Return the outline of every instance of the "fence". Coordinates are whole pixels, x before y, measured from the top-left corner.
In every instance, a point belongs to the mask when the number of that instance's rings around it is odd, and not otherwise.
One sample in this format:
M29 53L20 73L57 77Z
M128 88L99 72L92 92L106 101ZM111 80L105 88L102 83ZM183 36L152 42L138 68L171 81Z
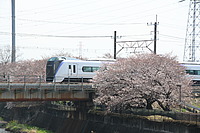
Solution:
M150 116L152 117L147 117L150 119L154 121L161 121L169 119L172 120L178 120L178 121L190 124L200 125L200 113L195 113L183 112L169 111L155 110L139 109L133 109L130 111L126 113L131 114L145 116Z
M0 82L3 83L17 83L15 82L20 83L38 83L45 82L45 76L39 75L41 76L35 75L0 75Z

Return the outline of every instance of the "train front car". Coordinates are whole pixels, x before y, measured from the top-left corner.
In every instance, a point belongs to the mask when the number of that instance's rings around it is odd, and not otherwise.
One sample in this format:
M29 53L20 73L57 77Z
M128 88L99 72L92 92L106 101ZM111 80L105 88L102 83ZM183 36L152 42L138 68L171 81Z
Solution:
M53 82L54 78L55 75L58 68L60 64L63 60L67 60L66 59L65 57L54 57L50 58L47 62L46 69L46 82Z
M103 65L106 65L115 62L112 60L81 60L73 58L65 57L52 57L47 61L46 72L46 81L49 82L63 83L70 82L90 82L90 81L96 74L95 72L99 70Z
M61 62L57 71L54 78L54 82L65 82L63 83L70 82L88 82L92 79L95 74L95 71L98 71L102 64L102 62L100 61L92 61L74 60L66 60L62 62Z

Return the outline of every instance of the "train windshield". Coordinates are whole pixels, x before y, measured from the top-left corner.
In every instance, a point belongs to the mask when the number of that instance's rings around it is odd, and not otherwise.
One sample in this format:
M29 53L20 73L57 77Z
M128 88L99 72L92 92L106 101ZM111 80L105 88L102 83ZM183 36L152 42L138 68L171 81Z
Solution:
M55 61L62 60L66 60L66 58L64 57L53 57L48 60L49 61Z

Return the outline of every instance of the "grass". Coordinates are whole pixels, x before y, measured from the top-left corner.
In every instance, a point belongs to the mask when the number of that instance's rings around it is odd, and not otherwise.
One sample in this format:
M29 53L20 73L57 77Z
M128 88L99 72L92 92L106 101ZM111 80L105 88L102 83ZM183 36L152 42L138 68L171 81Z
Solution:
M172 120L170 121L174 120L170 117L163 116L159 115L153 115L149 116L146 116L147 119L153 121L164 122L162 121Z
M196 121L186 120L179 120L173 119L172 115L173 116L175 112L164 112L163 110L162 114L159 110L149 110L137 109L136 112L142 111L141 112L143 113L141 114L132 114L134 113L128 114L121 114L115 113L109 112L111 113L107 113L104 111L100 111L92 110L88 113L93 114L95 114L101 116L111 116L123 118L138 119L148 120L151 121L160 122L171 123L184 125L189 126L195 126L195 127L200 125L200 122Z
M191 100L191 103L192 105L197 107L200 108L200 98L195 98Z
M3 119L4 118L0 117L0 121L3 121Z
M6 129L7 129L13 132L17 132L32 133L54 133L52 132L47 130L41 129L37 127L31 126L24 124L20 124L16 121L12 121L8 123L6 127Z

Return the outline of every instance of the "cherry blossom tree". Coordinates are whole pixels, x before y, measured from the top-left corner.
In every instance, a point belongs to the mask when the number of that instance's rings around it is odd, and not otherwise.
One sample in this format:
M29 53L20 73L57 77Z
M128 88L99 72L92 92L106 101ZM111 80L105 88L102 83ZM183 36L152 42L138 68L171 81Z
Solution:
M11 75L16 76L21 75L21 77L22 79L25 74L28 77L35 76L37 78L37 76L42 76L44 77L46 72L46 64L48 59L52 57L61 56L72 57L76 58L69 53L61 51L60 52L50 56L42 57L42 59L38 60L34 60L32 59L28 60L24 60L18 61L14 63L9 62L10 58L10 52L8 48L7 51L1 51L0 49L0 81L2 77L3 80L6 80L6 76ZM39 78L41 77L38 77Z
M138 56L119 60L115 63L106 66L106 69L100 70L94 78L93 81L97 88L97 97L94 101L100 104L103 104L107 106L109 110L114 109L120 109L118 110L125 109L130 107L145 107L148 109L152 109L152 104L157 102L163 110L170 110L170 106L171 107L179 102L180 92L180 84L181 86L182 97L183 97L190 92L190 86L191 80L187 77L185 72L185 68L177 62L175 57L171 57L168 55L164 55L144 54Z

